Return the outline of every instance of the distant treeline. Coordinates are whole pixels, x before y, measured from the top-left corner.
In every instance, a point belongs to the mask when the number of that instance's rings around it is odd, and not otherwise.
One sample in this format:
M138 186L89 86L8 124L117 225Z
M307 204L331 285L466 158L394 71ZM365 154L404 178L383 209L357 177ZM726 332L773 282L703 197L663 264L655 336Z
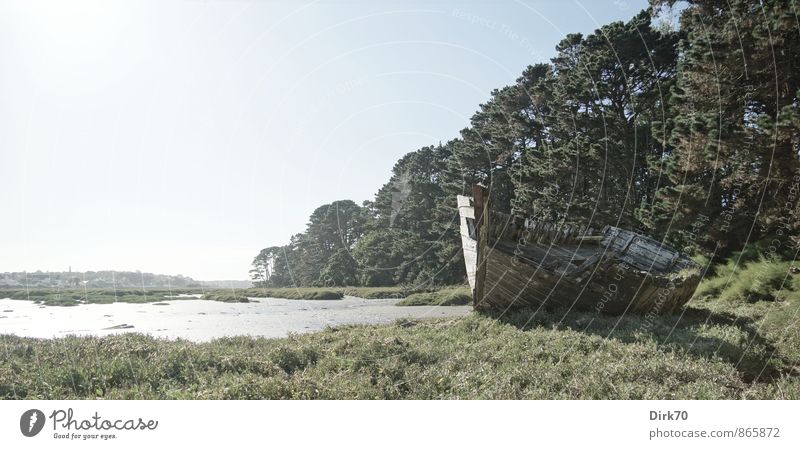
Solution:
M12 272L0 273L0 288L6 287L13 288L138 288L201 288L201 283L189 277L178 275L170 275L125 271L50 272L35 271L37 272Z
M324 205L314 211L304 232L294 235L288 245L263 249L255 259L251 277L262 286L448 284L464 282L455 197L479 182L488 185L496 208L539 219L598 227L611 223L661 238L689 253L724 258L753 241L769 256L793 256L797 248L800 183L800 114L798 96L800 69L800 35L796 18L800 10L797 0L693 0L686 2L651 0L651 7L627 21L608 24L589 35L569 34L558 45L551 63L529 66L513 84L493 91L457 139L409 153L396 163L389 181L361 207L349 199ZM679 25L667 19L678 11Z

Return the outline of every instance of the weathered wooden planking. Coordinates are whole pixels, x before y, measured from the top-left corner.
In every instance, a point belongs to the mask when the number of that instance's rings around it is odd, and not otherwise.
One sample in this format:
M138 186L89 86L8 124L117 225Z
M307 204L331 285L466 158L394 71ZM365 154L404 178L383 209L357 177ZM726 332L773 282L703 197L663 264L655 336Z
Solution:
M459 210L462 217L462 241L468 273L474 272L470 279L475 309L504 309L523 306L560 305L578 309L612 313L671 313L679 309L690 299L700 280L700 267L669 246L631 231L607 226L597 233L591 228L586 229L521 219L490 210L487 189L475 185L472 211L467 197L459 197ZM474 216L474 231L463 225Z
M488 251L485 268L483 296L476 299L476 308L484 310L493 309L504 310L524 306L564 306L576 309L618 314L625 313L645 314L650 313L663 314L675 312L689 300L699 280L699 275L690 279L677 277L672 280L642 272L630 272L616 260L603 260L595 266L596 270L580 281L542 268L523 263L501 250L496 249Z
M479 299L483 298L484 294L486 271L486 243L489 239L489 233L490 225L488 203L488 190L484 187L476 184L473 188L473 200L475 220L476 240L477 240L476 249L476 266L475 287L473 290L473 307L478 309Z

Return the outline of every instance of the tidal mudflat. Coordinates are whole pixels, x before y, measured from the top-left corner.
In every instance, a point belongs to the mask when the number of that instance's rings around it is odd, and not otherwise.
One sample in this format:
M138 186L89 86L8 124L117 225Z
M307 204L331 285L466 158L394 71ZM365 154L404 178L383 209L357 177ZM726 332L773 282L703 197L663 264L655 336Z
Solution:
M354 324L385 324L401 318L411 319L462 316L470 312L471 306L433 306L399 307L394 305L401 299L363 299L349 296L339 300L295 300L268 298L254 298L248 303L227 303L199 300L166 300L154 303L132 303L88 304L69 307L47 307L23 300L0 299L0 334L12 334L20 336L43 338L62 337L68 335L91 335L100 336L128 332L134 332L172 339L179 338L200 342L222 337L243 335L275 338L284 337L291 333L302 333L322 330L327 326Z

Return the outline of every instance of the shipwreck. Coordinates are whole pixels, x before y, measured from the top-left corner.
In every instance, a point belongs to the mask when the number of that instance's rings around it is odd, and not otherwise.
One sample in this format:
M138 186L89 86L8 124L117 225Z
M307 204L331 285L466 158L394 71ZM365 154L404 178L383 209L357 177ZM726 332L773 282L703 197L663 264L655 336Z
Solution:
M642 314L670 314L683 307L693 294L701 278L701 267L694 261L663 243L632 231L608 225L598 230L534 221L491 210L487 188L479 185L473 188L473 197L457 196L463 251L469 283L473 293L473 307L478 310L504 310L520 307L561 307L615 314L635 313Z

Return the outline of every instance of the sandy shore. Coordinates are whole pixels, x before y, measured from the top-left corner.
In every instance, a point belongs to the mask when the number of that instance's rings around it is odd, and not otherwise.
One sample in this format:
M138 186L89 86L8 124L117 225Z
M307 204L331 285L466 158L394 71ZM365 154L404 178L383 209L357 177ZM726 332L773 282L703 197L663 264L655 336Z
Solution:
M250 303L228 303L200 300L169 300L158 303L135 304L125 303L80 305L71 307L46 307L22 300L0 299L0 333L42 338L61 337L68 335L106 335L127 332L138 332L166 338L181 338L199 342L221 337L241 335L273 337L284 337L290 333L301 333L321 330L328 326L352 324L383 324L402 318L425 318L463 316L471 311L471 306L430 306L400 307L394 305L399 299L364 299L346 296L343 300L293 300L266 298L256 298Z

